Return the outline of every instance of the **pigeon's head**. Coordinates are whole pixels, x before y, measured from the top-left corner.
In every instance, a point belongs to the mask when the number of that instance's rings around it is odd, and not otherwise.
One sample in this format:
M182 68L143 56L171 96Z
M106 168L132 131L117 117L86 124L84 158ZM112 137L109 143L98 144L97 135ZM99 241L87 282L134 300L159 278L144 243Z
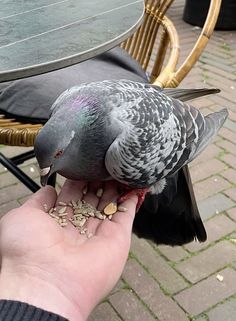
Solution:
M73 154L73 146L72 142L75 135L75 130L67 128L63 128L61 125L54 126L54 122L49 121L41 130L37 136L35 142L34 148L36 157L39 165L39 169L41 178L41 183L44 187L46 185L49 177L54 173L62 171L66 168L70 166L70 155Z
M67 92L63 94L63 96L58 98L54 104L52 116L40 131L36 138L34 146L35 150L35 155L39 164L42 186L46 185L48 179L53 173L57 172L68 178L73 178L75 173L81 171L81 160L78 155L84 154L82 146L86 140L89 134L94 137L95 136L93 132L95 125L93 126L97 117L97 113L94 109L95 102L87 97L75 95L74 96ZM76 165L74 159L78 160Z

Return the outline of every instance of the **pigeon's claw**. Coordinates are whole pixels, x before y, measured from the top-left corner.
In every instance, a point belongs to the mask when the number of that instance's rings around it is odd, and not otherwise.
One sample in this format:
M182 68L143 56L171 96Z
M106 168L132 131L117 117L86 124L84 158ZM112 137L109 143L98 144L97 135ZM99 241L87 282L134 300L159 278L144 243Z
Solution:
M127 200L133 195L136 195L138 198L138 202L136 208L136 212L138 211L144 201L146 194L149 190L148 188L144 189L133 189L127 188L127 190L123 192L119 198L118 197L118 201L117 199L118 204L122 203Z

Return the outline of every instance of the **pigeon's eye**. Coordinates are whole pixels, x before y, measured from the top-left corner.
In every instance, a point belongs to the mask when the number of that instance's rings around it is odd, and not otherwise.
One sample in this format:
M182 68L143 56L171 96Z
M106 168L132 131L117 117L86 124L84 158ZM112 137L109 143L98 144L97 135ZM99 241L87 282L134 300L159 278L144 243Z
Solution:
M55 153L54 158L58 158L63 154L63 150L59 150Z

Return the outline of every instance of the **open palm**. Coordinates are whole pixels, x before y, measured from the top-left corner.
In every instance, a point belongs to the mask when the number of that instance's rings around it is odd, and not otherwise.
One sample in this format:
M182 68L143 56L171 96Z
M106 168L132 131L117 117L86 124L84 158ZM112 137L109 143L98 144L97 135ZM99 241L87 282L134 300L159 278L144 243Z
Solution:
M36 282L41 281L46 287L51 286L59 291L71 304L71 309L80 313L81 319L85 319L98 302L111 290L121 275L129 251L132 226L137 200L134 196L123 204L127 208L127 212L118 212L112 216L112 220L101 221L96 218L89 217L86 226L93 236L88 239L86 235L82 235L71 223L62 228L44 211L45 203L48 208L57 206L60 201L66 202L83 199L100 210L111 201L115 200L118 196L116 183L108 182L103 186L104 192L100 200L95 193L102 183L87 184L86 182L76 182L67 180L58 197L54 188L47 186L36 193L23 205L4 216L0 222L0 250L2 258L2 272L6 271L7 275L18 275ZM85 197L82 192L86 184L89 188ZM68 208L69 215L72 210Z

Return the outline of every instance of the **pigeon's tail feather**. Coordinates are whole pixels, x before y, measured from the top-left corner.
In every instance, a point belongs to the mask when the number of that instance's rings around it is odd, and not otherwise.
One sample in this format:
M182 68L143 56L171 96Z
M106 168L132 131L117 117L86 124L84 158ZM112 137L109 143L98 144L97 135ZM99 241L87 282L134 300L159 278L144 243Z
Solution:
M133 228L133 232L140 237L149 239L153 241L157 244L176 245L183 245L197 239L200 242L204 242L207 237L206 232L199 213L194 194L192 184L187 164L171 177L167 178L167 184L162 193L158 195L152 194L147 194L144 202L135 217Z
M177 99L181 100L183 102L191 100L197 98L212 94L218 93L221 91L218 89L213 88L211 89L207 88L197 89L188 89L170 88L167 88L163 89L163 91L166 95L171 97Z
M205 116L205 126L202 139L200 141L194 154L192 155L190 160L192 160L196 157L208 146L212 139L216 136L218 132L221 128L226 120L228 116L228 112L227 109L222 109L221 111L209 114L210 115Z

